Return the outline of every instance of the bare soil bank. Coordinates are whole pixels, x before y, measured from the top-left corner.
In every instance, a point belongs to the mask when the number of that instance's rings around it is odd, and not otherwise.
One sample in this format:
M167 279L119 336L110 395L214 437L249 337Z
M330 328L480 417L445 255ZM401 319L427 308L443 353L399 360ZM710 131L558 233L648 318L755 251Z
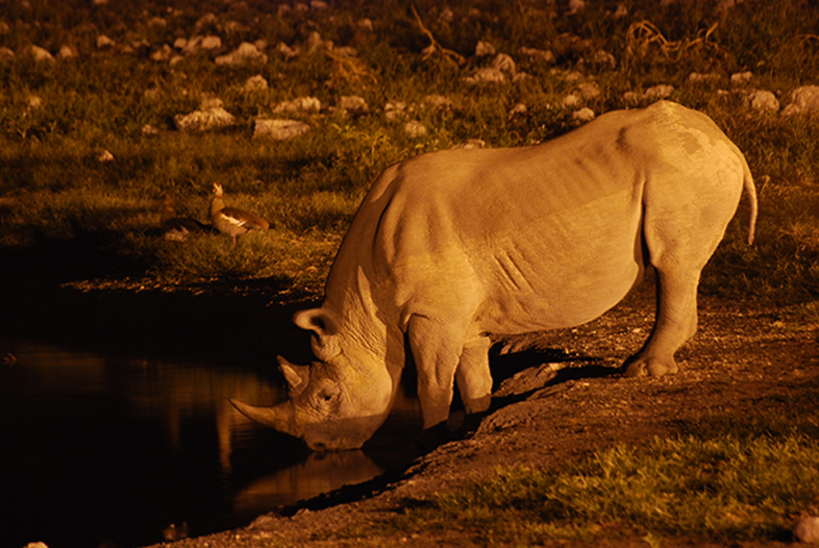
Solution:
M785 412L780 396L819 389L819 317L804 308L756 307L707 296L700 296L700 326L696 337L678 352L679 374L660 378L630 379L621 376L619 364L640 346L651 329L653 318L653 284L645 283L632 295L600 319L578 328L527 335L499 344L492 361L497 381L506 377L488 415L463 439L447 442L419 458L402 474L343 489L338 492L260 517L244 529L179 541L175 547L215 548L231 546L347 546L400 544L411 546L476 546L475 531L453 530L443 533L425 531L371 539L359 538L352 533L417 503L424 496L453 489L468 482L491 476L499 466L554 466L601 450L619 441L636 443L685 431L686 425L706 415L740 416L749 409ZM637 537L604 539L596 545L618 547L647 545ZM701 539L663 539L663 546L703 546ZM537 372L537 364L560 362L557 376ZM730 545L751 547L789 544L784 538L781 542L745 542ZM527 367L528 374L511 375ZM556 540L555 546L572 546Z

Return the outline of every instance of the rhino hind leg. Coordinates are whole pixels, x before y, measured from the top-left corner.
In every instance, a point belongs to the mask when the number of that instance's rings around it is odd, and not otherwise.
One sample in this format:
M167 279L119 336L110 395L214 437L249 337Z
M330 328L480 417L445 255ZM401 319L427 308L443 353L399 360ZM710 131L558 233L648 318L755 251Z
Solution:
M684 272L658 270L657 310L655 324L651 335L645 345L637 354L626 361L626 376L632 377L641 376L657 376L678 372L678 367L674 359L674 353L689 339L693 336L697 328L697 306L696 301L699 276L699 270Z

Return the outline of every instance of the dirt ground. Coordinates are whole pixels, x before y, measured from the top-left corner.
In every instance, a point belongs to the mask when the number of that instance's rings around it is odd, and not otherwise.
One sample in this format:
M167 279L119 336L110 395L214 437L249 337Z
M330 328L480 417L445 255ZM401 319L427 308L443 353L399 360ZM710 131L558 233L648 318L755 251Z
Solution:
M425 531L366 540L349 536L349 532L401 511L425 495L448 490L473 480L489 476L501 465L557 466L622 441L637 443L682 431L686 422L705 415L736 413L768 404L777 413L777 397L819 385L819 317L803 308L756 307L701 295L699 333L676 354L681 372L663 378L623 378L618 365L640 347L653 326L653 284L643 284L639 290L603 317L579 328L518 337L497 346L491 358L496 377L506 376L493 398L493 407L469 436L443 444L418 459L402 474L346 489L281 513L262 515L246 528L177 542L174 547L217 548L221 547L405 545L423 547L477 545L470 531L451 530L444 533ZM650 545L637 537L629 539L602 539L596 546L626 547ZM662 538L662 547L703 546L701 540ZM734 542L726 546L785 546L788 542ZM575 546L565 542L555 542L553 546Z

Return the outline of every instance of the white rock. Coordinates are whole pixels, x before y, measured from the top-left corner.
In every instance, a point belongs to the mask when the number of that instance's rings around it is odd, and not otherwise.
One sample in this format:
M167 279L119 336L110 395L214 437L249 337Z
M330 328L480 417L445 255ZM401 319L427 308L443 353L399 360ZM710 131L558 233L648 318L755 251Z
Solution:
M436 109L443 109L448 108L452 106L452 101L448 97L438 94L432 94L425 96L424 103L431 108Z
M616 19L620 19L628 15L628 8L623 4L618 4L614 13L613 16Z
M268 82L260 73L249 78L245 81L244 88L244 92L252 92L263 91L268 90L269 86Z
M276 48L277 51L285 55L285 57L290 58L294 57L298 55L298 51L290 47L286 44L284 42L280 42Z
M56 59L45 49L36 45L32 45L29 50L31 54L36 61L48 61L52 62Z
M105 49L113 47L115 45L115 41L110 38L106 35L102 34L97 37L96 42L96 47L99 49Z
M238 66L237 65L254 62L267 63L268 59L267 55L260 51L254 44L247 42L243 42L237 49L230 53L216 57L215 62L218 65Z
M63 45L60 49L57 54L57 58L62 59L67 59L79 57L77 51L73 48L67 45Z
M496 50L494 46L490 43L486 41L478 41L475 51L475 56L481 57L482 56L488 56L496 54Z
M213 130L235 125L235 117L227 111L221 106L208 105L207 107L184 115L179 114L174 117L174 122L179 130L185 132L200 132Z
M314 10L325 10L330 8L329 3L323 0L311 0L310 3L310 8Z
M141 131L143 135L148 136L154 136L159 134L160 133L159 129L154 126L149 124L145 124L142 128Z
M575 14L585 9L585 0L569 0L569 14Z
M97 160L102 163L112 162L115 159L113 155L110 151L106 150L102 150L97 157Z
M0 20L0 35L4 35L11 34L11 27L4 21Z
M666 84L659 84L651 87L646 90L643 95L643 99L651 101L655 101L669 97L673 92L675 88L673 86Z
M13 59L15 55L14 51L7 47L0 47L0 62Z
M730 76L730 80L732 84L742 85L748 83L753 78L753 74L749 71L739 73L735 73Z
M576 89L582 99L586 101L593 99L601 95L601 90L598 84L594 82L586 82L578 85Z
M217 49L222 47L222 42L220 37L215 35L206 35L201 41L201 48L205 50L210 50Z
M389 102L384 105L385 118L390 121L393 121L407 117L407 107L405 103L398 101L396 102Z
M275 113L290 112L294 112L317 113L321 111L321 103L319 99L315 97L309 97L305 96L294 99L290 101L285 101L278 104L273 110Z
M523 55L527 56L531 58L536 58L544 62L553 63L557 60L551 50L542 50L534 48L525 47L521 47L519 51Z
M498 53L494 58L491 64L491 68L510 74L514 74L516 71L516 64L514 60L508 54Z
M415 120L412 120L407 122L404 126L404 131L409 137L415 138L423 136L428 133L426 126L419 121Z
M373 29L374 29L372 20L368 18L363 18L365 19L362 19L357 22L357 26L362 29L369 31L373 31Z
M506 75L501 71L495 68L481 68L471 74L463 79L467 84L474 84L483 82L492 83L503 83L507 82Z
M819 113L819 86L812 85L808 86L803 86L798 88L793 91L790 97L791 103L791 110L800 113Z
M310 126L306 123L294 120L271 119L260 117L255 120L253 138L268 137L277 140L287 140L304 134L310 131Z
M34 110L39 108L43 105L43 101L42 97L35 95L28 95L27 100L27 110Z
M214 27L218 26L218 19L214 13L207 13L199 18L195 24L195 31L199 32L208 27Z
M777 112L780 108L780 103L772 92L765 90L757 90L749 94L747 98L749 106L754 109L769 112Z
M342 96L340 98L338 106L345 111L354 114L361 114L369 111L369 107L365 99L359 96Z
M794 536L799 542L806 543L819 543L819 517L806 517L798 522L794 530Z
M526 114L528 110L527 106L523 103L517 103L513 108L509 110L508 114L508 118L511 119L516 116Z
M706 83L719 81L721 79L721 75L715 72L707 73L701 73L693 72L689 74L688 80L693 83Z
M610 53L602 49L597 51L592 55L591 62L596 64L603 65L607 65L613 68L616 66L616 60L614 56Z
M581 101L580 97L576 93L571 93L565 96L561 102L561 106L564 108L570 109L575 107L579 105Z
M174 41L173 46L175 48L179 50L183 50L186 46L188 41L187 39L183 37L179 37Z
M584 107L572 113L572 118L573 122L578 123L583 123L591 121L595 118L595 114L593 110L587 107Z
M481 139L474 138L470 138L465 141L454 146L453 149L480 149L485 148L485 141Z

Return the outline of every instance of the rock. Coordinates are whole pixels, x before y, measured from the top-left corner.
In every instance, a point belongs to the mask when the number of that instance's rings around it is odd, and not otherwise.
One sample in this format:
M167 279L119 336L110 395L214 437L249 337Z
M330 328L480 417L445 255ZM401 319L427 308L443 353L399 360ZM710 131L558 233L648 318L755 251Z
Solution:
M593 99L601 95L601 90L598 84L594 82L588 82L577 85L576 90L580 97L585 101Z
M275 113L292 112L317 113L321 111L321 103L319 99L315 97L305 97L307 96L294 99L291 101L285 101L278 104L273 110Z
M0 47L0 62L14 59L15 55L14 51L9 48L5 47Z
M268 90L269 86L268 82L260 73L249 78L245 82L243 90L248 93L264 91Z
M365 99L359 96L342 96L339 101L338 107L348 113L356 115L369 112L369 107Z
M741 85L747 84L754 77L751 71L747 71L740 73L735 73L730 76L730 80L732 84Z
M794 537L798 542L807 543L819 543L819 517L810 517L804 518L798 522L794 530Z
M173 51L171 47L167 44L163 44L161 48L157 49L150 53L149 57L152 61L159 62L163 62L167 61L171 58Z
M596 51L591 58L591 62L598 65L606 65L613 69L616 65L616 60L614 56L610 53L606 51L601 49Z
M32 45L29 50L30 53L34 59L34 60L39 62L42 61L54 62L55 60L51 53L45 49L36 45Z
M220 48L222 47L222 42L220 37L215 35L208 35L203 37L201 41L201 48L208 51Z
M389 102L384 106L385 118L389 121L393 121L407 117L407 107L405 103L398 101L400 102Z
M422 137L428 133L427 127L419 121L415 120L412 120L407 122L404 126L404 131L409 137L415 138Z
M159 135L160 132L159 129L154 126L149 124L145 124L142 128L141 131L143 135L148 136L154 136Z
M516 64L514 60L510 56L506 54L501 53L496 55L491 64L491 68L495 69L502 72L505 72L511 75L515 74L516 70Z
M78 57L77 51L73 48L67 45L63 45L60 49L57 54L57 58L62 59L69 59Z
M569 109L576 107L580 104L581 100L579 96L575 93L571 93L565 96L561 102L561 106L564 108Z
M643 99L650 101L656 101L667 98L672 94L675 88L673 86L666 84L659 84L651 87L646 90L643 95Z
M506 76L501 70L494 68L481 68L471 74L463 79L467 84L488 83L495 83L499 84L508 82Z
M572 15L584 10L585 8L585 0L569 0L568 4L569 8L568 14Z
M447 109L452 106L452 101L448 97L438 94L432 94L425 96L424 103L429 107L436 110L440 110Z
M495 55L496 53L495 47L491 43L484 41L479 41L476 46L475 52L475 56L481 57L486 56Z
M572 121L575 123L585 123L590 121L595 118L595 114L593 110L587 107L584 107L572 113Z
M808 86L803 86L796 89L791 93L790 99L791 103L783 110L783 115L802 114L814 114L819 113L819 86L812 85Z
M106 163L114 161L115 159L113 155L110 151L104 149L100 151L97 157L97 161L102 163Z
M372 20L368 18L363 18L357 22L357 26L362 29L364 30L371 31L374 29Z
M748 103L751 108L767 112L777 112L780 108L780 103L772 92L764 90L757 90L749 94L747 98Z
M256 62L263 63L267 63L268 59L267 55L260 51L254 44L248 42L244 42L235 50L227 54L216 57L215 62L218 65L238 66L243 64Z
M517 103L508 113L508 118L511 119L518 115L523 115L528 113L528 107L523 103Z
M255 120L253 138L268 137L277 140L287 140L304 134L310 131L310 126L306 123L294 120L276 119L269 119L264 117L260 117Z
M535 58L543 62L549 63L553 63L557 60L551 50L542 50L534 48L525 47L521 47L519 51L521 54L531 58Z
M107 49L111 48L115 45L115 41L110 38L106 35L103 34L98 36L96 40L96 47L99 49Z
M281 42L277 45L276 50L281 53L288 58L296 57L298 55L298 51L292 48L283 42Z
M214 101L203 104L202 108L185 115L178 114L174 117L174 121L178 129L183 132L200 132L213 130L231 126L235 124L235 117L225 110L221 105L221 101L215 100Z
M708 73L702 74L704 73L691 72L688 78L689 82L696 83L708 83L715 82L719 81L722 77L719 73L714 72Z
M480 149L485 148L485 140L475 138L471 138L453 147L453 149Z

